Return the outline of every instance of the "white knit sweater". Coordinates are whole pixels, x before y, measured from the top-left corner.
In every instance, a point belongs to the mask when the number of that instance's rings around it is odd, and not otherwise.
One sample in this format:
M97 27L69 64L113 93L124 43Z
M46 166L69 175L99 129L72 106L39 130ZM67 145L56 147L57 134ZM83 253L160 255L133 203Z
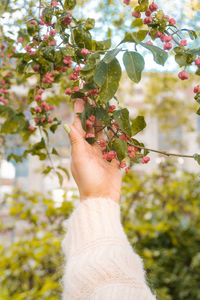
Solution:
M120 220L120 205L110 199L100 198L89 198L79 204L71 216L69 220L68 232L63 242L63 247L67 262L63 281L64 287L63 296L63 300L151 300L155 299L145 281L145 275L141 258L134 252L123 230Z

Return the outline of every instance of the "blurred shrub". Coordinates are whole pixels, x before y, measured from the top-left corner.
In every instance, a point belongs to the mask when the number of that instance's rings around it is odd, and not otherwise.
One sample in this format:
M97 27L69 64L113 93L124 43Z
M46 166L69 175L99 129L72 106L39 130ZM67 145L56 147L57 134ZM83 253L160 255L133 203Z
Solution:
M200 256L199 252L200 244L200 185L197 175L185 172L179 173L171 163L161 164L159 170L155 173L139 175L132 172L123 178L122 197L121 205L122 209L122 222L131 244L144 260L149 280L156 292L158 300L200 300ZM64 263L61 248L61 242L64 232L64 221L69 216L73 209L72 203L64 200L60 206L56 205L52 198L36 193L27 193L18 190L7 196L0 205L0 209L8 207L10 216L9 220L13 223L1 225L1 232L15 228L16 238L12 244L3 242L0 246L0 300L22 300L49 299L47 300L61 299L61 287L60 280L62 276L62 267Z
M131 243L144 260L150 282L156 291L158 299L163 300L196 300L200 299L200 229L200 188L199 177L195 174L184 172L177 172L175 167L169 162L160 165L158 172L147 175L138 176L137 174L131 173L124 178L122 192L122 221L126 232Z

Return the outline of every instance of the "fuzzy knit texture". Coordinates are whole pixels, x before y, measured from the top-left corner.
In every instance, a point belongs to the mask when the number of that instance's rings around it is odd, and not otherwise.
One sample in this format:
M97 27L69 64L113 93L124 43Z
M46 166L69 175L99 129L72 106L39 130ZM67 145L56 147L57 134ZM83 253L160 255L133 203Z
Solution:
M133 250L124 232L120 219L120 205L110 199L102 198L89 198L79 204L70 217L68 223L68 230L65 238L63 241L63 248L66 259L66 265L63 280L63 300L155 300L156 298L151 292L145 280L145 274L142 260Z

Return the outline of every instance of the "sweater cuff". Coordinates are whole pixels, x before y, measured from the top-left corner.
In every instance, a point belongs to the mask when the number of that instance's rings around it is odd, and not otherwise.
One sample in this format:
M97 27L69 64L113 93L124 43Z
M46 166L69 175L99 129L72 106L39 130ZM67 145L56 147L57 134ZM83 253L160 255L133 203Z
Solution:
M88 249L99 246L102 244L122 244L127 240L120 221L120 205L114 201L109 198L89 198L86 200L82 201L74 211L71 216L69 220L68 227L68 231L66 236L63 242L64 251L67 256L76 255Z

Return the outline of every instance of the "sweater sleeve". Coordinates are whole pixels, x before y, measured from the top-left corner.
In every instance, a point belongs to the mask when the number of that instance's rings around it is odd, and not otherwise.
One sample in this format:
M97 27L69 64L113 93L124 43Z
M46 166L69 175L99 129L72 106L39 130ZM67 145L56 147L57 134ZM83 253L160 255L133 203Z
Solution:
M129 300L155 300L155 299L145 281L145 275L141 258L134 252L123 230L120 220L120 205L110 199L100 198L89 198L79 204L72 214L68 222L68 231L63 243L63 248L66 259L66 263L63 281L63 300L120 300L124 299Z

